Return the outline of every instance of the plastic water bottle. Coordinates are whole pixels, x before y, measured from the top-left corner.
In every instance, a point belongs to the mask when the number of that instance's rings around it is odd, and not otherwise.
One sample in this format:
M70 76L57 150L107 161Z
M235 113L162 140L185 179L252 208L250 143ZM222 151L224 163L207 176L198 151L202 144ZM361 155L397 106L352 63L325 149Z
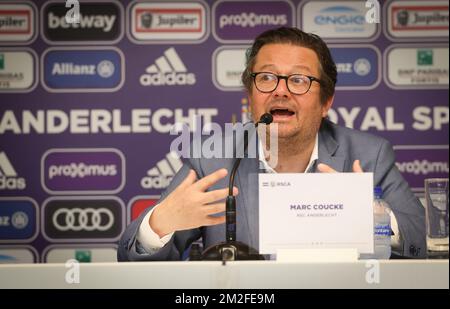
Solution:
M374 188L374 200L373 204L374 218L374 254L373 258L378 259L389 259L391 255L391 234L390 213L391 211L387 202L381 198L383 194L381 187L378 186Z

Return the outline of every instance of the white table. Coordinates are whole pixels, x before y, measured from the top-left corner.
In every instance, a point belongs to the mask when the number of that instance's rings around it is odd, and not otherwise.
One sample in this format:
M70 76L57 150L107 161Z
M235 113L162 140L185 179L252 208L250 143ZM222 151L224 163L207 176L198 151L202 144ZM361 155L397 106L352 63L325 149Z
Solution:
M227 263L224 267L220 262L144 262L122 263L85 263L79 264L79 283L66 283L66 275L74 280L75 268L66 268L65 264L32 264L0 265L0 289L11 288L148 288L181 289L212 288L216 289L229 288L269 289L302 288L449 288L449 260L389 260L372 263L364 261L351 262L317 263L293 263L270 261L239 261Z

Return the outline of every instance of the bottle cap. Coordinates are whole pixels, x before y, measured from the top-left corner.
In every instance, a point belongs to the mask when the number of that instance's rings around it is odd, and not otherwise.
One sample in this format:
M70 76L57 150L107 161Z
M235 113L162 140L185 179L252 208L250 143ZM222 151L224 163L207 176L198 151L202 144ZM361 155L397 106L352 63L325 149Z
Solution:
M383 192L381 186L376 186L374 189L374 194L375 198L382 198Z

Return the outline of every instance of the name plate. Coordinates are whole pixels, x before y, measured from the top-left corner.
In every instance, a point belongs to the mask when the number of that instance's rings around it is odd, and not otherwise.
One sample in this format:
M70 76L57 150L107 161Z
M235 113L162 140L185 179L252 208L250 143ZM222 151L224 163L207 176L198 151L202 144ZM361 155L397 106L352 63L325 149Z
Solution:
M373 173L280 173L274 174L259 174L259 250L261 254L275 254L279 249L330 248L356 248L359 253L373 253L374 247L373 230Z

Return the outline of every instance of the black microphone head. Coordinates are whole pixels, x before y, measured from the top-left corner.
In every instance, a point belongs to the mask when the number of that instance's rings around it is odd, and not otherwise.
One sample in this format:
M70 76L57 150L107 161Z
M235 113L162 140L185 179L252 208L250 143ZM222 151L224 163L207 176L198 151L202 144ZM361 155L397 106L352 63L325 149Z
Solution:
M260 118L260 119L258 123L263 123L267 125L268 125L273 122L273 117L270 113L267 113L263 114Z

